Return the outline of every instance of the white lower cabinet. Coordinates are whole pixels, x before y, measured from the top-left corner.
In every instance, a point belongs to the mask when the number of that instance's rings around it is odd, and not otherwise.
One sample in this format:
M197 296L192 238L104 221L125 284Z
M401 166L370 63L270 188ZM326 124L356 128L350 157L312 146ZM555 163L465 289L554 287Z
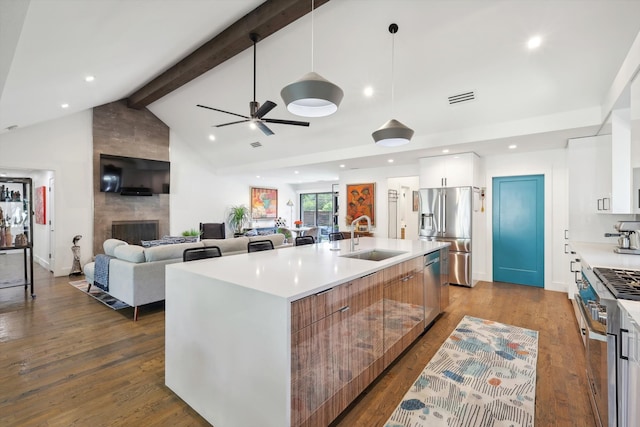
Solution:
M640 427L640 326L632 318L624 307L621 307L621 342L619 366L620 370L620 378L622 382L620 401L620 427Z

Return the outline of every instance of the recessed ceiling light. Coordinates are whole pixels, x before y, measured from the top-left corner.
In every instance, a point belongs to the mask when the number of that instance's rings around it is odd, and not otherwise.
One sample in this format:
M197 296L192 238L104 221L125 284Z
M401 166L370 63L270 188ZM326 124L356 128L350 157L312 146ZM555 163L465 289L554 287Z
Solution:
M95 77L91 75L87 75L85 78L85 81L88 82L93 82L95 79Z
M542 39L541 38L540 36L535 36L533 37L532 37L528 40L527 45L529 49L534 49L538 48L541 44Z
M5 173L0 173L0 177L5 177L8 175Z
M442 153L449 153L449 149L444 149L443 148Z
M363 92L366 97L371 97L373 94L374 93L373 88L372 86L368 86L366 87L365 87Z
M63 103L62 105L61 103L61 108L65 109L69 107L69 104L67 103Z
M513 149L517 148L517 145L513 144L508 146L509 149Z
M210 141L215 141L216 137L214 136L216 135L210 134L208 137Z
M296 170L295 172L294 170L294 174L298 174L300 172Z
M388 159L389 164L390 163L393 163L394 161L394 159Z
M260 175L256 175L256 178L260 178Z
M339 167L341 168L345 168L345 165L344 164L340 164Z

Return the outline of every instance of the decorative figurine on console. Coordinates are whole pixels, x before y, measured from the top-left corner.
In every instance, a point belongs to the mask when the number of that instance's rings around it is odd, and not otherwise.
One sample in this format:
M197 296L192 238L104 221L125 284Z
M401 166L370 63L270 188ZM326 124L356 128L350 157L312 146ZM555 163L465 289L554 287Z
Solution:
M83 237L80 235L76 235L73 239L73 245L71 249L73 254L74 259L71 270L69 276L76 275L82 275L83 273L80 262L80 246L77 245L77 242Z

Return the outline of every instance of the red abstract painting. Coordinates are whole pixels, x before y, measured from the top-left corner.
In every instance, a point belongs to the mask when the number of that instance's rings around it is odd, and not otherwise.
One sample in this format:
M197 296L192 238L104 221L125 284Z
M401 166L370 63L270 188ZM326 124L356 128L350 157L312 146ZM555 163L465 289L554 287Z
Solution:
M46 224L46 186L36 187L35 196L35 220L37 224Z

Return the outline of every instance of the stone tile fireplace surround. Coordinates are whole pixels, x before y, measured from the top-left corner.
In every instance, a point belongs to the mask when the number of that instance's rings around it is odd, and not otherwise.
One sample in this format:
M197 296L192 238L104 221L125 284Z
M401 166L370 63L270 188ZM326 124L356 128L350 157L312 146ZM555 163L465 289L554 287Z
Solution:
M169 229L169 193L149 196L121 196L121 194L100 192L100 153L157 160L169 161L169 128L147 109L139 110L128 108L125 99L93 108L93 183L94 205L94 236L93 254L103 253L102 245L106 239L111 238L114 225L118 226L124 223L134 224L155 223L156 234L150 238L142 238L137 235L130 237L138 241L129 243L140 244L139 240L152 240L161 236L170 234ZM143 231L148 233L149 229Z

